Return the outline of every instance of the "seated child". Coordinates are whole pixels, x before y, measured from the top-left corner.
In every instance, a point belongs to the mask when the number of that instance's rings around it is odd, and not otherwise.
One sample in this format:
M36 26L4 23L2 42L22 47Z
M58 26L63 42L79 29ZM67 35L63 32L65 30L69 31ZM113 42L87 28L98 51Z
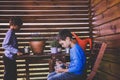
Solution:
M56 69L54 70L58 69L63 68L61 69L66 69L66 67L65 63L63 63L60 59L56 59L55 66L54 68Z

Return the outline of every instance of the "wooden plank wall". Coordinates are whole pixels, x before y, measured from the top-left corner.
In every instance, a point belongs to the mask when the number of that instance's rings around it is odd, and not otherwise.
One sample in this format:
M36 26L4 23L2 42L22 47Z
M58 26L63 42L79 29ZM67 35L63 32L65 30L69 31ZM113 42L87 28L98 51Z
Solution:
M92 20L92 24L93 26L92 27L94 35L93 34L94 38L94 41L103 41L107 42L108 46L103 59L98 72L97 71L96 80L120 80L120 24L119 26L120 22L120 0L91 0L92 18L93 22Z
M45 48L44 53L50 53L50 47L49 43L51 42L51 38L57 34L60 29L69 29L74 32L82 38L86 38L90 37L91 32L89 19L90 20L89 0L48 0L0 0L0 80L3 80L4 68L2 60L3 51L5 51L2 48L2 42L5 36L6 31L9 29L8 21L11 16L20 16L23 20L24 23L22 29L21 27L21 31L17 33L19 44L19 48L23 48L25 46L29 46L30 35L33 33L37 33L41 35L42 38L46 39L46 44ZM45 74L44 71L39 71L41 65L43 66L43 63L42 64L30 64L31 70L33 70L31 74L30 77L32 77L29 79L34 80L40 79L42 80L46 79L46 77L48 73L48 64L47 61L44 65L47 66ZM19 60L17 60L18 66L18 80L23 80L26 76L25 71L26 73L25 67L26 67L24 58ZM38 73L33 69L36 68L38 69ZM32 74L33 73L34 71L34 74ZM41 74L42 73L44 74Z

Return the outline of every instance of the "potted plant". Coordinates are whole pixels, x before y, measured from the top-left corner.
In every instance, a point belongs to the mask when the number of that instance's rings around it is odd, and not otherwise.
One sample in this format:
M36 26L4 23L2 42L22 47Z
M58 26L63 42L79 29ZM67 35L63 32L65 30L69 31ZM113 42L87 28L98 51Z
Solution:
M33 53L33 54L38 55L44 54L43 53L43 52L45 45L45 40L41 38L39 33L33 33L31 36L30 46Z
M56 40L54 40L50 43L51 47L51 53L58 53L58 46L60 46L58 41Z

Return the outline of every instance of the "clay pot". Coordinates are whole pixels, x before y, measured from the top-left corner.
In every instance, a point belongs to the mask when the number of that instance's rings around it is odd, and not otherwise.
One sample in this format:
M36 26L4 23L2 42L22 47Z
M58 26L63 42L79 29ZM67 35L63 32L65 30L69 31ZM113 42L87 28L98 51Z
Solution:
M45 41L30 41L30 44L33 54L38 55L42 55L43 53L43 52L45 45Z

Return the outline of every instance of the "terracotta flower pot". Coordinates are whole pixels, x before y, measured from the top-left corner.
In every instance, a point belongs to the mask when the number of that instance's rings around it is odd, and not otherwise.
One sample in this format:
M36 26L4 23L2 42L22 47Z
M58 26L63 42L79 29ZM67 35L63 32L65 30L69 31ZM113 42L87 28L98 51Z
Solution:
M30 41L30 44L33 54L38 55L39 55L43 54L43 52L45 45L45 41Z

